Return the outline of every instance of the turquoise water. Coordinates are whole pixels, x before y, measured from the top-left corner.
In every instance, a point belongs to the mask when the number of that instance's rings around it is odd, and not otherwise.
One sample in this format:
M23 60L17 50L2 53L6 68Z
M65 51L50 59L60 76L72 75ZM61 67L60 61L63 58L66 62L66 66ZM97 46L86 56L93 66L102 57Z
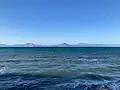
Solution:
M120 90L120 48L102 48L104 47L98 48L91 48L87 47L89 48L0 48L0 90Z

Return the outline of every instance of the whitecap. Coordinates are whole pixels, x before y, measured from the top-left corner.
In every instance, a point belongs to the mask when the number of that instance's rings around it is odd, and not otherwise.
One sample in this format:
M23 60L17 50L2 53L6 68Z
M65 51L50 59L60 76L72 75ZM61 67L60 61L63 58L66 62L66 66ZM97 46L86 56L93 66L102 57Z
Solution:
M0 69L0 74L6 73L5 72L7 68L8 67L2 67L4 68Z

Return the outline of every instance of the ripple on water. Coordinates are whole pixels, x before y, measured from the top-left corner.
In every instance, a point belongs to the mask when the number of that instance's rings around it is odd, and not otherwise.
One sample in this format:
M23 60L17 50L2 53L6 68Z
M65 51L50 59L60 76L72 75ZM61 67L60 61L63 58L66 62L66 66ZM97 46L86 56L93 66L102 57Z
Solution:
M0 89L5 90L3 89L8 90L12 90L10 89L17 90L15 89L19 90L23 89L21 90L119 90L120 86L120 82L119 81L109 80L108 77L98 76L96 76L96 78L100 77L101 78L108 80L109 81L104 81L103 79L103 81L98 79L99 80L94 80L90 77L95 77L95 76L90 76L86 75L84 76L92 79L85 79L77 77L78 78L69 78L61 77L57 77L51 76L53 77L47 76L39 76L23 75L13 75L15 76L8 74L10 75L1 75L0 78Z

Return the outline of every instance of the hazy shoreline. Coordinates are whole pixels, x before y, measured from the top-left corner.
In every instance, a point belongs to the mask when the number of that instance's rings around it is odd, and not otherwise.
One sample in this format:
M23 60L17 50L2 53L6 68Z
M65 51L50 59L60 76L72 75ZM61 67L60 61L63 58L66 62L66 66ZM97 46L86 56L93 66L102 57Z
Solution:
M83 43L73 44L69 44L65 43L54 45L47 45L37 44L31 43L27 43L25 44L16 44L10 45L4 44L0 44L0 47L120 47L120 44L91 44Z

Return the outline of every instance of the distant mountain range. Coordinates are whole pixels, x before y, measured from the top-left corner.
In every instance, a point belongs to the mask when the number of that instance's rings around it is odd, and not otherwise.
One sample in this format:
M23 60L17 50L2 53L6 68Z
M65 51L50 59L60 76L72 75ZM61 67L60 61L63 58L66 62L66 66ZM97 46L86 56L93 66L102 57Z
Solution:
M31 43L28 43L24 44L18 44L12 45L0 44L0 47L120 47L120 44L89 44L85 43L71 44L63 43L55 45L44 45Z

